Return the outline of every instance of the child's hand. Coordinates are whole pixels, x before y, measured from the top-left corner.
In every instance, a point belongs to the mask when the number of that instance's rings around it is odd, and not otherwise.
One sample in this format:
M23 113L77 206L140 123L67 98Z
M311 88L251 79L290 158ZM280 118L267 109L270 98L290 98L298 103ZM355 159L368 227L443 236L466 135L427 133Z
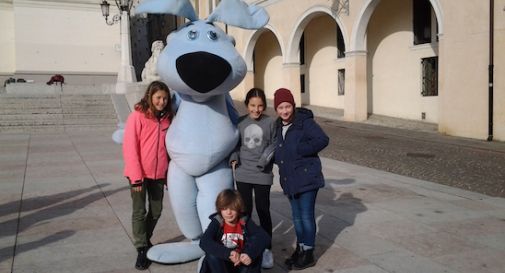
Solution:
M237 162L238 161L234 160L233 161L232 160L230 164L232 169L235 169L237 164Z
M230 254L229 258L232 263L234 263L234 266L238 266L240 263L240 255L239 253L235 251L231 251Z
M240 262L245 265L250 265L252 262L251 258L246 254L244 253L242 254L240 254Z
M137 180L139 181L135 181L137 182L131 186L131 190L134 192L141 192L143 188L142 183L144 182L141 180Z

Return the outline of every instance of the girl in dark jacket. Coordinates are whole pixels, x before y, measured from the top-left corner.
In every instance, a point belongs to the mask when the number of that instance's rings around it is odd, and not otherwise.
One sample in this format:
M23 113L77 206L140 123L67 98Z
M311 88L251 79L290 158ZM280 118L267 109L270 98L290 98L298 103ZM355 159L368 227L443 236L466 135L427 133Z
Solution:
M297 240L296 248L292 255L285 262L287 266L302 269L316 265L313 254L315 243L316 227L314 211L318 190L324 186L324 179L321 164L318 153L328 145L329 138L314 120L312 112L304 108L295 108L295 102L292 94L288 89L282 88L276 91L274 95L274 107L279 117L276 128L277 132L277 144L274 156L275 162L279 167L280 183L284 193L288 198L291 206L293 222L295 229Z
M256 225L251 219L246 216L242 216L244 212L244 204L239 192L228 189L221 192L218 196L216 202L216 207L217 213L210 215L211 222L202 236L200 240L200 246L205 253L205 257L201 265L200 273L261 273L262 254L270 241L270 236L261 228Z

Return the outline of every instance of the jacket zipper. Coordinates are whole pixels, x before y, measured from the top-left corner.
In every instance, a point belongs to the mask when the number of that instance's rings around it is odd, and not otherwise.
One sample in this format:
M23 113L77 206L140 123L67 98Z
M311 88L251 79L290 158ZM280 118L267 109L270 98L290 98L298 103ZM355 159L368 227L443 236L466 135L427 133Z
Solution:
M157 180L157 170L159 159L158 157L159 153L159 144L160 134L161 126L161 122L162 121L158 120L158 134L157 138L156 153L156 163L155 167L154 180Z
M287 129L285 134L283 138L282 135L282 127L281 130L282 143L283 148L285 148L285 144L287 136L289 132L292 128L293 127L293 123L291 123L291 127L290 125L288 129ZM291 197L291 199L294 199L295 195L296 194L288 194L288 197ZM291 186L291 184L290 186L288 182L287 186L291 189L289 190L292 191Z

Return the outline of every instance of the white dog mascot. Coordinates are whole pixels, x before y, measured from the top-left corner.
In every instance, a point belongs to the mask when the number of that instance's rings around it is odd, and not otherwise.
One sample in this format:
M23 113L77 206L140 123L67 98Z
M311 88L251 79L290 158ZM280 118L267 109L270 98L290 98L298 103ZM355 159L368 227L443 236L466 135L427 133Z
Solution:
M156 245L149 250L148 259L163 263L180 263L198 259L204 255L198 244L199 238L210 222L209 215L215 212L215 198L224 189L233 187L232 173L227 163L227 158L238 142L239 136L235 125L231 120L229 92L242 81L246 73L246 63L234 47L234 39L213 23L218 21L230 25L247 29L259 29L267 24L269 17L264 9L253 5L249 6L241 0L222 0L209 17L199 21L189 0L143 0L134 13L153 13L170 14L185 17L190 21L167 36L167 43L158 60L157 71L163 81L180 96L181 100L177 113L167 133L166 144L171 160L168 173L168 190L172 208L180 231L192 242L184 242Z

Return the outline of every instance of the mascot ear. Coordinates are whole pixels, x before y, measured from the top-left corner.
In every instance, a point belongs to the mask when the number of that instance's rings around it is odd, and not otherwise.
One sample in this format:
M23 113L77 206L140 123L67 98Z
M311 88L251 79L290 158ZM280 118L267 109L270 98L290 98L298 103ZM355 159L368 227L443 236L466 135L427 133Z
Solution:
M137 6L134 13L136 14L145 13L170 14L187 18L191 21L199 20L192 5L189 0L144 0Z
M259 29L263 27L267 24L269 20L269 16L266 11L262 8L254 5L248 6L244 1L240 0L222 0L216 8L208 18L207 20L211 22L218 21L230 25L246 29Z

